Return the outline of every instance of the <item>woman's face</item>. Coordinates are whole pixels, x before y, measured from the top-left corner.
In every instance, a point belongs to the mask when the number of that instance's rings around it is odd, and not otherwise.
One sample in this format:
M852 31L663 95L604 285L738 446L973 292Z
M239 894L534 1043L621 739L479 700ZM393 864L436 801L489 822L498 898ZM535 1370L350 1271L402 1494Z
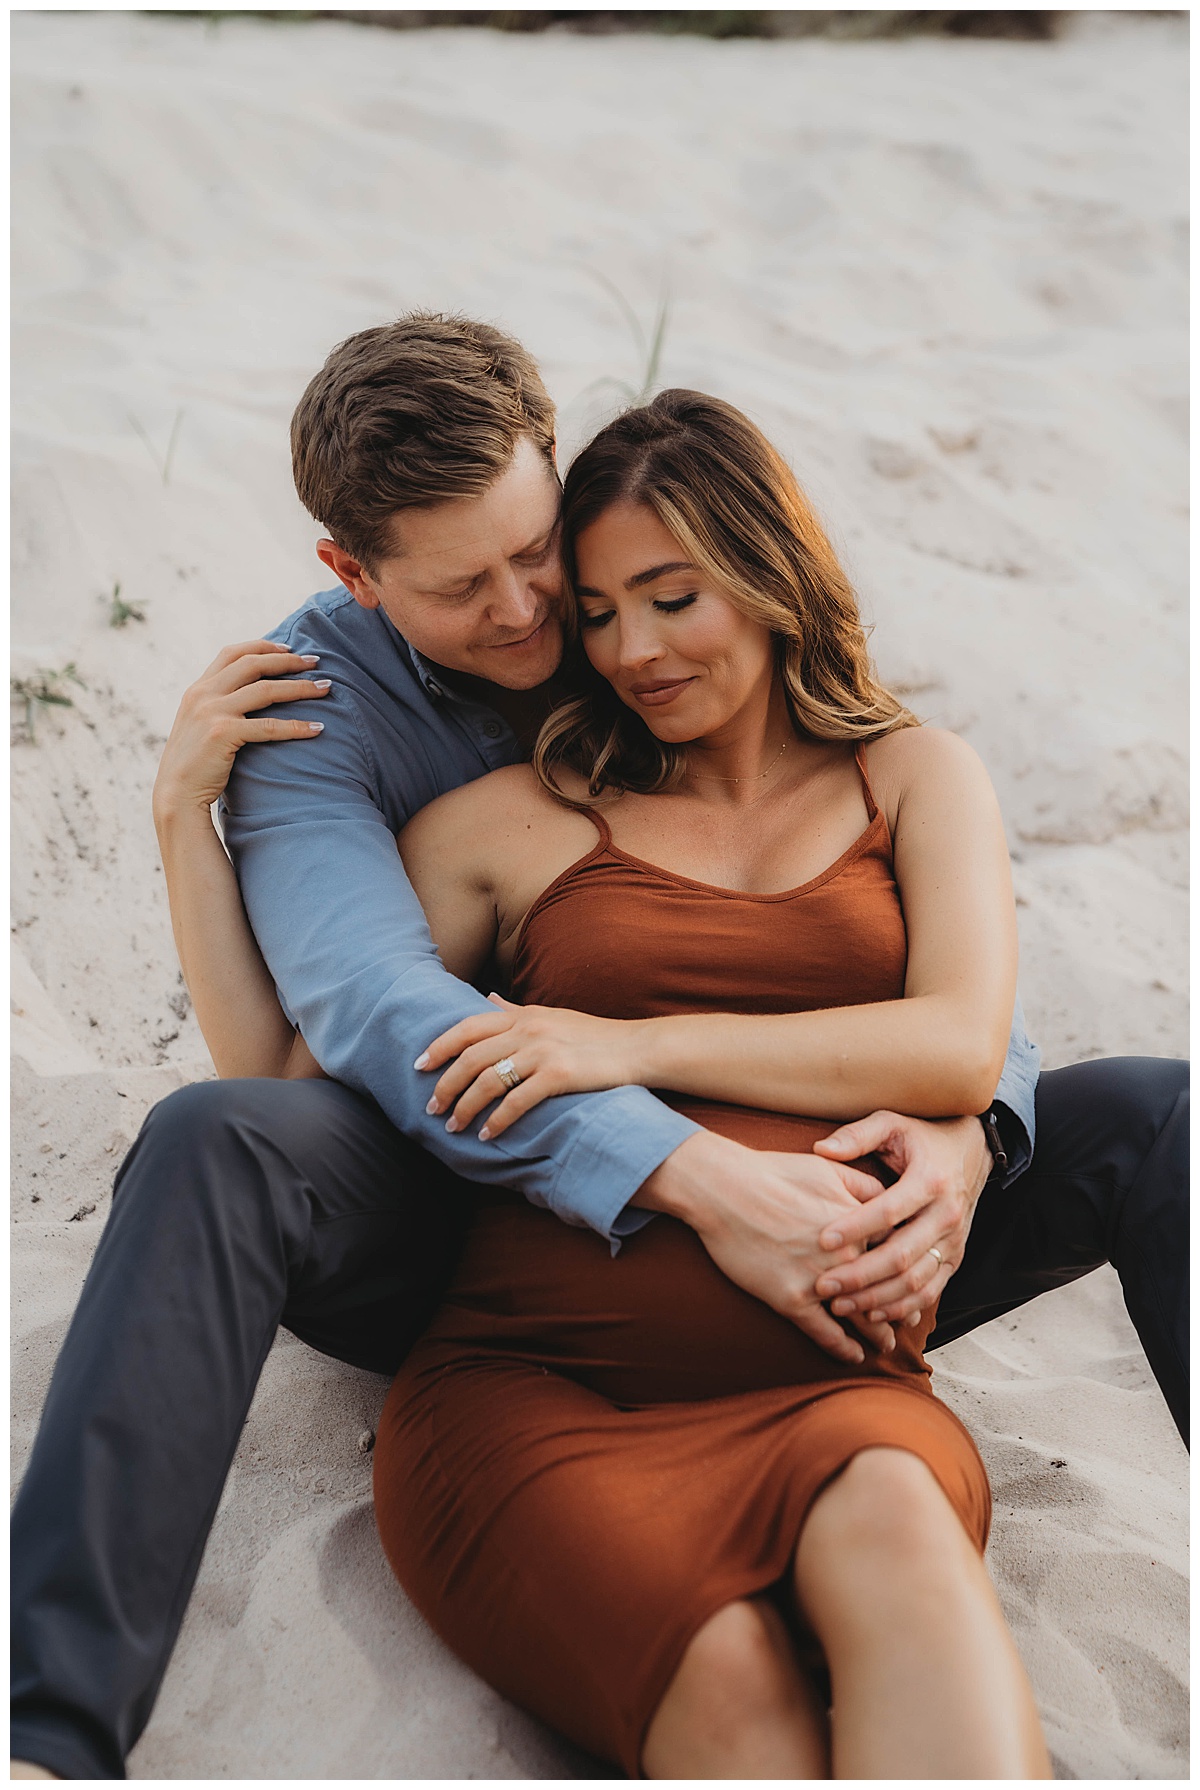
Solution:
M713 736L745 716L764 713L773 681L774 663L770 631L738 609L723 590L690 562L687 553L649 507L623 501L607 510L577 537L575 551L582 640L590 662L659 739L676 744Z

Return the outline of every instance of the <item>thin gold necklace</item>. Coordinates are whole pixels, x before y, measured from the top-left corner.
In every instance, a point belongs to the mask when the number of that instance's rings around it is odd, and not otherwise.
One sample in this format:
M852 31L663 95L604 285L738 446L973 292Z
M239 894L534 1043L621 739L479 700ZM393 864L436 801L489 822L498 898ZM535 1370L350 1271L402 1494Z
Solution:
M782 757L791 741L785 739L779 751L764 770L751 778L735 777L723 777L715 773L705 773L715 780L728 782L736 784L745 781L760 781L766 777Z

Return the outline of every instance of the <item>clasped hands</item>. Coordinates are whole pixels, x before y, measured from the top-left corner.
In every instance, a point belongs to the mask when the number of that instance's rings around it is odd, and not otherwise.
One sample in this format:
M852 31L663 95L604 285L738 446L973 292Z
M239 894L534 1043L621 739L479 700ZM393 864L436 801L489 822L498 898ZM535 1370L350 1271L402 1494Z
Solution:
M687 1140L649 1180L634 1203L680 1216L695 1229L718 1266L738 1284L782 1313L836 1359L860 1361L864 1351L843 1325L847 1323L884 1353L895 1347L894 1326L919 1323L962 1261L975 1205L992 1165L982 1127L975 1117L929 1121L877 1110L815 1142L812 1156L754 1151L708 1132ZM447 1130L462 1130L502 1092L494 1064L511 1057L522 1080L496 1104L479 1136L495 1138L545 1097L644 1083L638 1052L639 1022L606 1019L566 1009L519 1006L491 994L495 1013L475 1015L442 1034L417 1060L416 1069L442 1070L426 1110L449 1113ZM898 1177L889 1187L849 1165L872 1154Z

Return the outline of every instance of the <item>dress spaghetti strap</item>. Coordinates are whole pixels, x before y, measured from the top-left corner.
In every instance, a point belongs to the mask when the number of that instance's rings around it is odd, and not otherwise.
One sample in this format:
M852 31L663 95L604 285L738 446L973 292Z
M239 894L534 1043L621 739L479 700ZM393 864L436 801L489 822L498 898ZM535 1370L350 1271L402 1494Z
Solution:
M860 743L855 749L855 761L860 774L868 813L868 820L874 822L879 810L866 769L864 756L865 750L865 743Z
M600 834L600 846L605 849L611 847L613 843L611 829L598 808L590 807L583 811L593 823Z

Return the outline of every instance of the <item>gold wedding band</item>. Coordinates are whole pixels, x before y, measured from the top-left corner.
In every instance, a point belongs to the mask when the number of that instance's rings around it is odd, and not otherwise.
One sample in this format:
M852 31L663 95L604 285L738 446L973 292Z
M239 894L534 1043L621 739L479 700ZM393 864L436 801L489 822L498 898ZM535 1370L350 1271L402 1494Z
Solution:
M505 1057L494 1064L493 1067L506 1091L512 1091L519 1085L522 1079L511 1057Z
M936 1247L932 1246L926 1251L935 1258L939 1268L943 1265L944 1259L940 1251Z

